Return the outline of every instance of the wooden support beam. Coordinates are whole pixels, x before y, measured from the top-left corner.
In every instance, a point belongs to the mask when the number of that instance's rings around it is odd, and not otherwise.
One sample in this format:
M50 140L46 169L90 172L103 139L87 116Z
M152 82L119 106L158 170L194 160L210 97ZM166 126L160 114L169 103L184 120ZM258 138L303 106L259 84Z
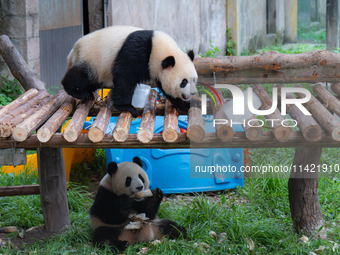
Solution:
M334 140L339 141L340 141L340 121L329 112L316 98L312 95L310 100L304 104L308 110L312 113L313 116L324 129L331 135ZM304 98L305 96L304 94L300 93L294 93L296 94L298 98ZM298 85L297 85L297 87L303 87Z
M303 114L299 108L294 104L288 104L286 105L288 114L295 120L296 120L297 124L300 129L306 140L314 142L320 140L322 136L322 129L314 119L312 116ZM295 97L290 93L286 93L286 98L289 99L294 99ZM281 94L281 88L284 86L279 86L279 94Z
M190 107L189 111L188 112L188 117L187 136L192 142L199 142L203 140L205 135L204 124L201 109L196 107Z
M23 122L32 115L38 111L46 104L52 100L53 96L49 94L46 90L40 90L38 94L30 101L20 106L14 110L2 121L0 121L0 134L2 138L10 137L14 128L18 125Z
M33 185L29 185L11 186L4 186L0 187L0 197L9 196L14 196L33 195L40 194L40 192L39 185L37 184Z
M97 116L92 124L88 134L89 138L92 142L100 142L103 138L111 118L112 113L111 109L112 105L112 96L113 90L111 90L106 98L105 102L103 103Z
M216 79L216 83L239 84L253 84L276 83L298 83L302 82L306 83L329 82L335 83L339 81L339 73L336 71L340 69L340 54L323 51L313 51L299 54L284 54L273 52L265 52L257 55L247 56L227 56L215 58L196 58L194 62L200 81L210 84L214 84L214 74Z
M274 137L280 142L282 142L287 141L292 133L292 129L289 127L281 125L281 124L284 119L281 114L279 110L278 110L275 105L275 111L271 114L265 116L267 122L271 120L280 120L278 121L271 121L270 126L272 130ZM262 103L261 107L263 110L267 110L271 108L273 103L272 100L266 91L263 87L264 86L258 84L258 85L254 86L254 90L260 99Z
M67 127L64 130L63 136L65 140L69 142L73 142L77 140L82 130L87 117L90 110L95 101L92 100L86 100L79 103L73 116Z
M313 90L314 92L317 96L323 103L326 107L328 109L332 112L338 114L336 115L340 116L340 100L339 100L328 91L324 86L320 84L317 84L313 86Z
M34 134L23 142L14 143L8 139L0 139L0 149L13 147L30 149L50 147L51 148L161 148L165 149L170 148L273 148L296 147L300 146L309 147L340 147L340 141L336 141L329 135L323 134L322 139L316 142L307 141L300 131L294 131L289 139L285 142L278 142L274 139L271 131L264 131L262 137L254 142L247 139L244 132L235 132L233 141L229 142L222 142L216 135L216 133L205 133L204 139L198 142L194 142L187 139L185 134L179 134L178 140L174 143L168 143L164 141L161 134L154 134L152 139L148 143L144 144L138 141L136 134L129 134L125 142L124 143L120 142L112 141L112 134L105 134L103 140L98 143L94 143L89 140L87 134L81 134L75 142L68 142L63 138L62 134L56 134L46 143L41 143Z
M254 141L261 140L261 139L263 136L264 131L262 127L263 125L262 123L260 126L259 120L255 117L257 116L253 115L247 121L246 119L244 130L246 138L250 140L250 141Z
M157 92L155 89L151 89L149 93L147 101L145 106L144 109L140 126L137 135L138 142L139 141L143 143L148 143L152 138L154 134L155 111L157 99Z
M38 92L38 90L34 89L30 89L21 95L15 100L3 107L0 111L0 119L1 121L4 115L12 113L11 112L11 111L19 107L34 97Z
M44 217L46 231L50 233L58 233L66 229L70 225L70 221L67 197L67 189L65 168L64 163L62 149L60 148L40 148L37 150L38 156L38 167L42 209Z
M126 111L125 111L120 114L113 132L113 136L116 142L125 142L128 137L131 123L132 120L132 116L130 112Z
M20 83L26 91L32 88L39 89L45 89L45 84L41 80L37 78L33 71L27 64L18 51L7 35L0 35L0 53L7 64L13 75Z
M340 95L340 83L333 83L331 86L332 91L338 95L339 97Z
M326 238L326 230L319 202L318 191L318 172L316 168L315 171L311 171L311 167L320 165L320 160L322 149L320 148L313 148L297 147L295 153L295 155L288 184L290 206L292 219L294 224L295 231L309 236L315 236L321 238Z
M178 112L172 105L170 101L171 100L166 100L165 108L165 112L163 130L162 136L165 142L175 142L178 138L178 116L179 116Z
M217 137L218 137L223 141L230 141L232 140L234 135L234 131L231 125L231 123L228 117L224 111L223 107L220 102L215 93L211 94L213 95L215 101L214 103L212 99L210 102L211 107L213 110L214 119L217 120L224 120L221 122L216 121L215 126ZM220 90L217 90L218 93L223 104L226 104L225 100L223 100L223 98L222 94Z
M23 141L35 131L52 113L56 111L59 106L63 103L67 96L68 96L64 90L62 90L47 104L45 105L35 113L27 119L15 127L12 132L13 139L16 141Z
M37 132L37 137L40 142L44 142L44 143L50 140L51 138L61 126L65 121L72 111L75 103L74 97L68 96L65 101L57 111L48 120Z

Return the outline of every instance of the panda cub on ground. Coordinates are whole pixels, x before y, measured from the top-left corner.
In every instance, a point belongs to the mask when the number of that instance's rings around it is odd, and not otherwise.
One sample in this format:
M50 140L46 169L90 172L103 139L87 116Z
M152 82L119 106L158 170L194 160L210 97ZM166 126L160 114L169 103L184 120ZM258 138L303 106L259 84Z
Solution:
M193 95L197 92L195 83L198 77L193 63L194 55L193 51L189 51L187 54L182 51L171 37L161 31L145 30L136 27L126 26L113 26L101 29L84 36L77 41L68 56L67 61L67 71L62 81L65 91L72 96L80 99L93 98L93 92L101 88L113 88L112 98L115 108L121 111L130 111L133 117L138 117L138 113L131 103L135 88L138 83L151 81L151 83L157 85L177 109L186 110L190 107L190 101Z
M181 235L186 236L186 229L174 222L166 219L159 219L157 216L158 210L163 197L162 191L157 188L151 191L153 196L137 199L130 198L135 194L141 191L149 189L149 180L147 175L143 169L141 160L136 156L132 162L122 162L117 165L114 161L107 165L107 173L101 181L92 206L90 210L90 220L93 233L93 243L99 245L105 244L123 251L130 244L146 241L148 242L157 239L164 235L168 235L172 239L177 238ZM126 227L130 222L130 216L133 214L139 214L144 213L149 220L139 229L127 229Z

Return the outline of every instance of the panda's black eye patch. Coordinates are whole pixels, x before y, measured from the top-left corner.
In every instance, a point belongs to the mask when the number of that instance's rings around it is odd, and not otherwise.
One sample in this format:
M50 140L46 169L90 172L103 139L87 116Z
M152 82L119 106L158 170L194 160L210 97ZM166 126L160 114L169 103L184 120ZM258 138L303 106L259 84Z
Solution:
M187 79L183 79L180 85L181 88L187 87L186 86L188 82L188 80Z
M145 181L144 178L140 175L142 174L139 174L138 176L144 184Z
M125 186L128 187L130 186L132 181L131 177L127 177L126 179Z

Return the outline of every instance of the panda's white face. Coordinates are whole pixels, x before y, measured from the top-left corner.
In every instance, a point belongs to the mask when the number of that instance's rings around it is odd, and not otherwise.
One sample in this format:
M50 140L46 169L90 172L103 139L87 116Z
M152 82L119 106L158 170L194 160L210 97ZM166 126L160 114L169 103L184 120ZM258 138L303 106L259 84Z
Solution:
M184 54L177 58L172 60L174 61L167 67L162 69L160 76L159 76L162 88L166 94L184 101L189 101L193 95L197 93L196 83L198 77L194 65L187 55Z
M117 169L112 175L108 174L103 178L100 184L117 195L121 195L126 194L130 196L136 193L149 188L149 180L147 175L143 169L137 164L132 162L122 162L117 165Z

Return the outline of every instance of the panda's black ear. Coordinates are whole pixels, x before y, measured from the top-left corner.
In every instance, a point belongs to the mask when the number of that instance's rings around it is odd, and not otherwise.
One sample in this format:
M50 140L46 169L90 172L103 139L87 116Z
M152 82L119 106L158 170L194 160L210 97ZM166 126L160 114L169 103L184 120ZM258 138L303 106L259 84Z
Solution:
M116 163L117 162L110 162L107 167L107 173L111 176L117 171L118 167Z
M140 158L138 157L134 157L133 160L134 164L135 163L141 167L142 167L142 162Z
M176 66L175 65L175 58L173 56L169 56L163 60L161 64L162 64L162 68L165 69L171 66L172 67Z
M194 59L194 54L193 50L190 50L187 54L191 60L192 62Z

